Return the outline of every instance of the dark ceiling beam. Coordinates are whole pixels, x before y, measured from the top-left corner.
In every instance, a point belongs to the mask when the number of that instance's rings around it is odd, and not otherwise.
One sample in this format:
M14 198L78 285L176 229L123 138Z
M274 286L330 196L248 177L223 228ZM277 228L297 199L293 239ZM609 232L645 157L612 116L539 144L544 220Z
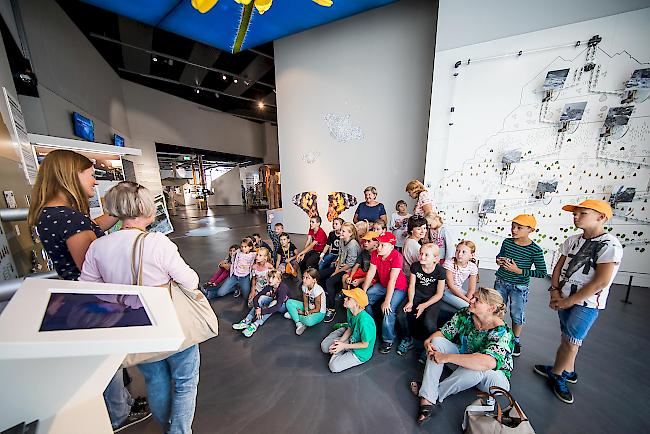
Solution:
M220 50L203 44L195 42L189 57L189 61L198 64L207 64L212 65L219 56L221 52ZM189 64L185 64L179 80L184 83L192 85L201 85L205 76L210 72L206 69L202 68L198 68Z
M213 89L198 85L190 84L183 83L177 80L170 79L150 74L145 74L134 71L131 71L124 68L118 68L118 71L122 72L136 75L147 78L165 82L184 86L189 87L203 91L221 95L237 99L248 101L256 104L259 102L252 98L236 95L231 95L217 89ZM269 107L278 108L274 105L267 105Z
M253 60L241 73L241 75L247 78L244 80L240 80L236 83L231 83L225 90L227 93L235 95L241 95L256 82L266 74L270 70L274 68L274 60L258 55Z
M274 58L273 56L255 49L250 48L250 49L246 50L249 51L260 56L262 56L270 59L273 60Z
M118 27L121 41L137 41L145 47L151 49L153 38L153 28L123 17L118 15ZM141 51L129 49L128 47L122 46L121 48L124 67L130 70L137 71L143 73L150 73L151 61L151 57L148 53Z
M199 64L171 55L154 50L145 48L124 42L92 32L88 36L101 40L113 43L136 50L138 50L149 53L150 55L154 55L162 57L193 66L229 76L243 80L247 80L247 78L234 73L209 66ZM275 85L259 81L256 83L263 86L269 87L274 89Z

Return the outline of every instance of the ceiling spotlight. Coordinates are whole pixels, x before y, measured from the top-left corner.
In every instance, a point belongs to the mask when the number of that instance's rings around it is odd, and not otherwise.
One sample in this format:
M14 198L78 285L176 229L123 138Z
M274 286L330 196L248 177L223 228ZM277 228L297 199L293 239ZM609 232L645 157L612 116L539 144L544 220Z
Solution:
M219 98L219 94L220 93L216 92L214 94L216 98Z
M168 59L167 62L169 66L172 66L173 65L173 61L172 59Z
M248 86L250 85L250 82L246 80L244 80L245 85Z
M236 79L233 79L233 83L237 84L238 83L238 79L234 78Z
M264 104L261 100L259 103L258 101L258 105L257 103L259 109L263 109L264 108Z
M223 76L222 74L222 79L225 80L227 80L227 76L224 74Z
M159 59L155 56L153 56L152 60L155 62L159 61L157 60Z
M195 93L199 94L200 92L201 91L197 88L196 90L195 88Z

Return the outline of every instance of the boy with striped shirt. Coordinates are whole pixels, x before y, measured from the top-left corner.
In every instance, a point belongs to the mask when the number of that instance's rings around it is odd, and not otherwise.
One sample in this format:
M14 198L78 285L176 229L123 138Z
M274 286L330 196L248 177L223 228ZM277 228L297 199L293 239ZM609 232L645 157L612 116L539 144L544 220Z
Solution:
M515 337L515 346L512 356L519 356L521 351L520 337L525 319L525 306L528 299L530 277L547 278L547 271L543 251L540 247L529 238L530 234L536 230L536 220L534 216L529 214L522 214L512 219L511 232L512 237L504 240L496 260L498 267L494 288L500 293L505 303L509 304L513 333ZM530 269L534 264L534 270Z

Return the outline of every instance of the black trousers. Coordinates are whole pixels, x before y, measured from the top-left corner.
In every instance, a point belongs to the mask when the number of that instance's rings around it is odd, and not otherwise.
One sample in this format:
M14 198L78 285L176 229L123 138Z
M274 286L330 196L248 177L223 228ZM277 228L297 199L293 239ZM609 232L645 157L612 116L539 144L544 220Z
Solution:
M437 321L441 302L439 301L425 309L418 319L416 316L417 312L416 308L418 305L427 301L425 298L418 298L417 295L414 299L412 311L407 313L403 309L408 301L407 297L401 304L398 309L397 316L402 333L402 338L409 338L414 337L417 339L424 340L437 330Z
M306 253L303 259L299 264L301 275L308 268L313 268L318 269L318 265L320 258L320 253L313 250Z
M342 271L331 275L326 281L325 287L326 295L327 308L331 309L335 308L335 298L337 293L342 290L343 286L342 282L342 278L348 271Z

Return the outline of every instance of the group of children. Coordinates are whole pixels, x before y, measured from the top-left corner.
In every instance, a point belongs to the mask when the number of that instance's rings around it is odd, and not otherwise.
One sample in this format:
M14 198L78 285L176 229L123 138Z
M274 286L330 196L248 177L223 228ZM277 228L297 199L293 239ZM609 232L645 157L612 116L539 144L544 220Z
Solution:
M324 234L319 216L310 218L310 228L304 248L299 252L280 223L266 226L274 247L265 246L258 234L244 239L239 246L230 246L229 253L205 288L208 298L220 297L235 291L235 297L243 295L251 308L247 316L232 327L249 337L275 312L281 312L295 323L297 335L302 335L308 327L335 320L337 295L341 294L346 312L346 322L340 324L322 341L321 350L331 355L329 366L333 373L364 363L371 358L377 335L372 306L379 303L382 315L379 353L390 353L396 337L396 321L402 334L396 353L403 355L413 348L416 340L423 340L438 329L438 318L441 307L452 314L472 302L478 283L478 267L475 260L476 246L472 241L462 240L454 246L440 216L432 212L424 217L407 214L405 201L399 201L388 225L382 219L372 222L360 221L355 224L335 218L329 237ZM577 383L574 363L579 348L601 310L605 308L608 292L622 258L622 247L619 241L603 228L612 215L611 207L604 201L588 200L576 205L566 205L563 209L574 213L574 225L584 233L569 237L560 247L560 257L551 275L550 307L558 311L562 340L553 365L535 365L534 371L547 378L556 396L567 404L574 401L566 383ZM513 357L521 354L521 338L531 277L544 278L548 276L543 251L530 237L537 227L535 216L523 213L512 220L511 237L504 240L496 259L498 267L494 286L509 307L514 344ZM295 278L299 269L302 280L302 300L290 299L289 277Z

